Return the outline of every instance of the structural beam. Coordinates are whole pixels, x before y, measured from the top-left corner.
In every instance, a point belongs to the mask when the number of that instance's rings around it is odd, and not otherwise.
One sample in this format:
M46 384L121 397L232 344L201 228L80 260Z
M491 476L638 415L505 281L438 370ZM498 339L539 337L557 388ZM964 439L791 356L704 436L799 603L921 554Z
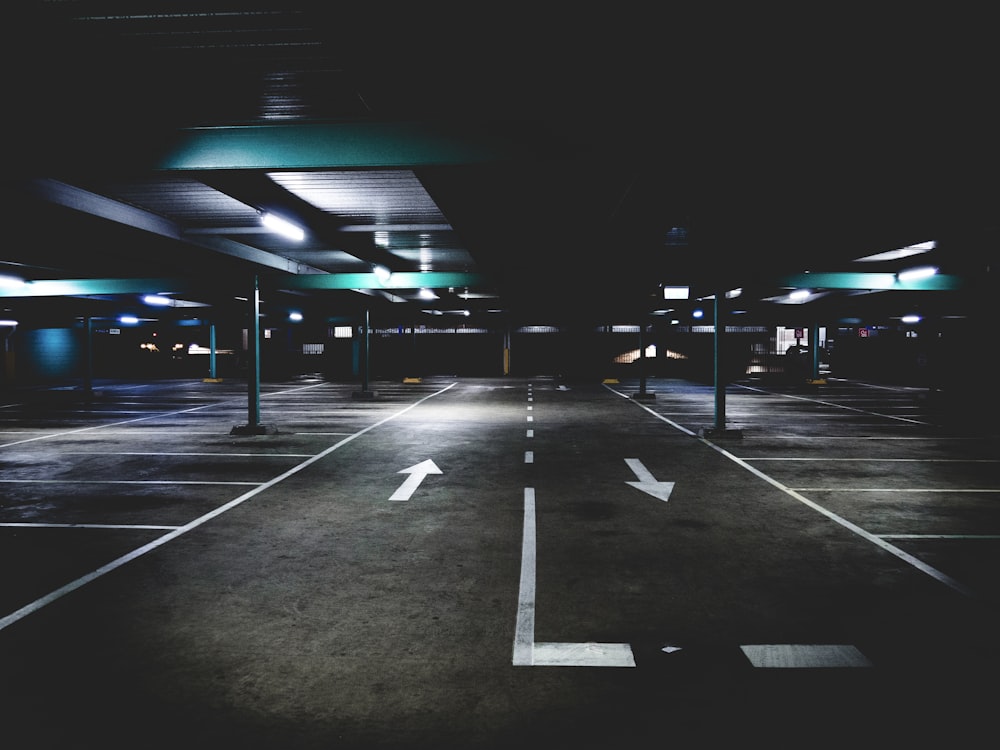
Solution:
M291 273L319 273L319 270L293 260L223 237L186 234L183 227L164 217L153 213L54 179L44 178L32 181L30 188L38 197L56 204L177 241L204 248L270 268Z
M312 274L291 276L274 281L273 286L282 289L296 290L349 289L418 289L422 288L477 287L485 284L487 280L483 274L456 272L402 272L392 274L386 282L382 283L374 273L356 273Z
M877 291L882 290L917 291L952 291L964 288L964 282L960 277L940 274L922 279L901 282L894 273L816 272L790 275L776 279L774 283L778 286L793 288L812 289L861 290Z
M215 127L187 129L180 135L177 146L160 161L158 168L165 170L298 169L323 168L415 168L429 166L485 163L520 159L551 151L552 143L539 143L532 149L523 134L486 126L477 129L466 123L449 125L444 123L302 123L296 124Z

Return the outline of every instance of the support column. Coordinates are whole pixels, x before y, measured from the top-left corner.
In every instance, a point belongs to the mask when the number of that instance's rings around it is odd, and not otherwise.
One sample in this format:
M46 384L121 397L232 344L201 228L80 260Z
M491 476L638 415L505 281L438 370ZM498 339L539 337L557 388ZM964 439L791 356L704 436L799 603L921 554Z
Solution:
M638 342L639 350L639 392L632 397L636 400L655 400L656 396L655 393L647 392L647 365L645 353L646 347L645 336L645 324L640 321Z
M726 429L726 384L724 361L724 336L725 328L724 309L725 291L718 291L714 296L713 373L715 404L715 419L713 428L703 430L703 436L710 438L743 438L742 429Z
M811 326L809 333L810 338L809 345L811 357L811 371L809 383L813 385L822 385L827 382L820 377L820 348L819 331L820 327L818 323Z
M217 363L216 352L217 348L216 339L216 327L214 323L209 323L209 373L203 382L222 382L222 379L217 377Z
M252 290L249 301L249 311L247 346L248 393L247 414L247 425L237 426L232 429L231 434L254 435L277 433L276 427L260 424L260 308L258 276L254 274L252 281Z
M89 396L93 391L93 379L94 357L93 351L94 347L93 342L93 318L90 316L85 316L83 323L83 340L84 355L83 390Z
M361 363L362 385L361 391L357 391L352 394L353 398L366 399L376 398L377 393L371 390L369 381L370 375L369 371L370 365L370 330L369 311L366 307L364 314L362 337L362 359Z

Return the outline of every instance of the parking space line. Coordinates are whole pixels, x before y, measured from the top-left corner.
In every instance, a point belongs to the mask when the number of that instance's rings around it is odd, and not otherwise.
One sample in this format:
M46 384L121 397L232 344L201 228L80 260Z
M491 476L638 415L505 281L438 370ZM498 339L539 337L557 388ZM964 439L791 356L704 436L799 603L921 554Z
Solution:
M859 536L893 555L904 562L962 594L971 598L976 596L974 591L960 582L921 560L811 500L800 493L808 491L845 491L856 492L860 490L837 488L806 488L794 489L775 479L724 448L659 415L655 410L637 401L629 399L634 404L686 434L696 437L701 442L769 484ZM917 491L952 492L956 490L878 490L882 491L901 491L912 492ZM968 492L1000 492L1000 490L964 490ZM613 389L607 389L625 398L629 396Z
M181 527L174 525L121 524L54 523L3 522L0 522L0 527L27 528L61 528L84 529L115 529L138 530L173 530Z
M0 630L4 629L53 602L72 592L218 517L312 465L347 444L386 423L410 411L428 400L445 392L455 386L454 382L421 398L346 437L266 482L259 485L232 500L146 544L141 546L82 576L5 616L0 619Z
M594 642L568 643L535 642L536 550L535 489L527 486L524 490L524 510L521 570L512 662L514 666L636 667L634 656L630 645L626 643L598 643Z

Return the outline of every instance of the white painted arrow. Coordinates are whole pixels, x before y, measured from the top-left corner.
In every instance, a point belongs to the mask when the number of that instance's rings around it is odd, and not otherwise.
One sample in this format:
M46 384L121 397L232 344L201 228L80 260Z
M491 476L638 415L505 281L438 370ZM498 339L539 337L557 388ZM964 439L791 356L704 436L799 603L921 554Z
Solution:
M625 461L635 474L639 481L629 481L628 484L641 490L652 496L664 501L668 501L675 483L657 481L655 478L638 459L632 458L626 458Z
M428 474L442 474L442 472L431 459L429 459L397 472L408 474L407 478L389 499L391 501L407 501Z

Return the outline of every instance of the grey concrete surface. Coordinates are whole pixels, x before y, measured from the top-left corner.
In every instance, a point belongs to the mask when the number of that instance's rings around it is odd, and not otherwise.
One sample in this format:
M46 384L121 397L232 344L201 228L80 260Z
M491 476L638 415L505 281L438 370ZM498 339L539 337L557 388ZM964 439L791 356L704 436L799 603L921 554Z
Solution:
M98 382L92 394L74 388L8 392L0 410L0 735L6 748L507 748L525 746L580 748L726 747L745 743L798 748L881 742L901 746L974 747L993 725L1000 584L1000 437L987 426L952 424L926 391L833 380L814 386L729 385L726 415L739 439L707 440L701 434L715 420L711 387L681 380L649 379L655 398L633 399L639 382L426 378L418 383L375 383L371 400L351 397L358 385L306 377L262 386L262 421L277 426L274 434L231 435L247 417L245 383L192 381ZM440 472L413 479L403 472L427 460ZM601 661L624 651L632 658L628 666Z

